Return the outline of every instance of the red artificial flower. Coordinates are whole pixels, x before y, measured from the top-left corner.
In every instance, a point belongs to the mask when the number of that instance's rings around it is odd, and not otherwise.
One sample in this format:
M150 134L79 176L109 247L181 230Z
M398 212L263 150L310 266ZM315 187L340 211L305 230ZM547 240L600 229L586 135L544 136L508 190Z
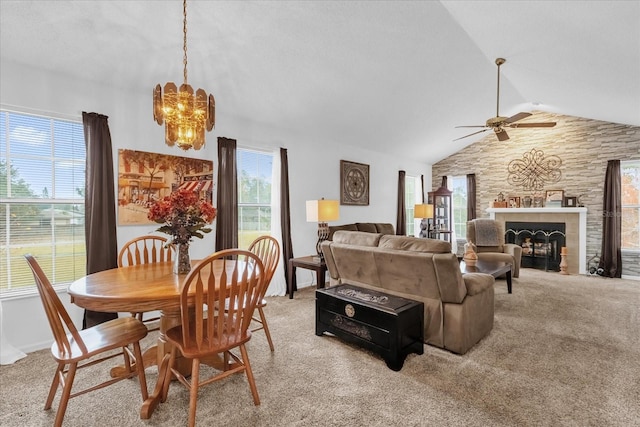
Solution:
M172 240L169 244L188 244L193 237L203 238L205 233L211 232L211 228L207 227L215 218L218 210L205 200L200 199L197 193L184 189L180 189L167 196L151 205L148 214L148 219L164 225L156 230L172 236Z

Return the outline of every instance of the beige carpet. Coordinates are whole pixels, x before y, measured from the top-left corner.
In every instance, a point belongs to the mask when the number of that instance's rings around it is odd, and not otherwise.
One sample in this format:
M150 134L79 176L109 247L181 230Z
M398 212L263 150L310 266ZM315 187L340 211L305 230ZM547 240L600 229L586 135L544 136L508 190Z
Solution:
M640 281L573 276L523 269L519 279L514 279L514 294L507 294L504 280L496 281L496 309L494 330L466 355L460 356L426 345L424 355L410 355L400 373L391 371L379 357L328 336L316 337L314 333L314 289L307 288L296 293L294 301L284 297L270 297L267 308L276 350L271 354L263 334L257 332L248 346L262 404L254 407L245 377L237 376L209 386L200 392L197 419L199 425L266 426L640 426ZM139 420L140 398L136 382L129 381L70 400L65 421L66 426L175 426L187 424L188 393L180 384L172 383L168 401L160 406L149 420ZM42 410L54 368L48 349L34 353L12 365L0 367L0 426L52 426L58 399L50 411ZM148 368L146 377L151 390L158 376L155 368ZM91 376L106 375L102 370L93 370Z

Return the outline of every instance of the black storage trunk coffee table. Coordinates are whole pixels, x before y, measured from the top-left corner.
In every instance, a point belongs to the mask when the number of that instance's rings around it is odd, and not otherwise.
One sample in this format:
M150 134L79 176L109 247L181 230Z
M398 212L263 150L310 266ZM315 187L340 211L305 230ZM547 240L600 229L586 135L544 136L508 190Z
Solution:
M409 353L423 354L424 320L424 303L346 284L316 290L316 335L321 336L328 332L344 340L370 350L382 356L390 369L398 371L402 368L406 357Z

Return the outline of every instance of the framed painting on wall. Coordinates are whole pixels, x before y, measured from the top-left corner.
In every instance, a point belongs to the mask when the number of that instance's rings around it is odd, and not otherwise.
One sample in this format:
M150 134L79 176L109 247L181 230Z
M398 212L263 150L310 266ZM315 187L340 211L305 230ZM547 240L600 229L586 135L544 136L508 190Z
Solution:
M340 160L340 201L341 205L369 205L369 165L348 161Z
M149 207L154 202L163 198L179 188L185 188L198 193L201 199L213 202L213 161L124 149L120 149L118 153L118 225L133 225L156 224L147 218Z

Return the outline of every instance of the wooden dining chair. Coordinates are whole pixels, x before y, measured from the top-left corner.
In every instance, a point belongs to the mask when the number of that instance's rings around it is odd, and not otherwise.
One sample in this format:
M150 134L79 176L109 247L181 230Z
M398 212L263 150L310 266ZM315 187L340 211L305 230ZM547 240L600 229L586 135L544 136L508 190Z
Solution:
M238 249L227 249L215 253L202 260L186 277L181 293L180 303L181 313L181 325L169 329L165 335L167 342L173 345L170 355L166 355L159 371L165 374L162 391L162 401L166 400L172 376L178 379L190 392L189 417L189 426L195 426L197 396L199 388L237 373L245 372L255 405L261 404L245 345L251 338L250 325L253 313L260 299L266 278L266 274L262 262L258 256L251 252ZM201 381L199 373L201 360L223 353L223 364L209 377ZM189 379L175 367L177 354L193 360ZM236 349L240 349L240 357L231 351ZM225 311L225 303L228 299L230 304Z
M146 380L141 351L140 342L148 333L146 326L138 319L131 317L118 318L84 330L78 331L47 277L33 256L28 254L24 256L31 269L55 340L51 347L52 356L58 364L45 405L45 410L50 409L59 385L62 390L54 425L58 427L62 425L68 403L71 398L105 387L125 379L137 377L141 389L142 401L146 400L148 396ZM124 369L122 374L103 382L72 393L76 372L80 369L106 361L122 354L124 360ZM121 351L114 352L115 348Z
M252 333L260 330L264 330L271 351L274 351L274 347L268 326L266 317L264 312L264 308L267 304L264 297L280 260L280 246L277 240L270 236L265 235L257 238L250 244L248 250L256 254L262 261L265 269L266 277L266 281L259 301L256 307L258 311L258 316L253 315L253 321L261 325L252 329Z
M161 262L171 262L173 255L173 248L167 244L168 239L164 237L151 235L140 236L125 243L118 254L118 266L120 267L133 265L146 264ZM161 316L148 317L143 312L131 313L144 323L150 331L159 330L158 322Z

